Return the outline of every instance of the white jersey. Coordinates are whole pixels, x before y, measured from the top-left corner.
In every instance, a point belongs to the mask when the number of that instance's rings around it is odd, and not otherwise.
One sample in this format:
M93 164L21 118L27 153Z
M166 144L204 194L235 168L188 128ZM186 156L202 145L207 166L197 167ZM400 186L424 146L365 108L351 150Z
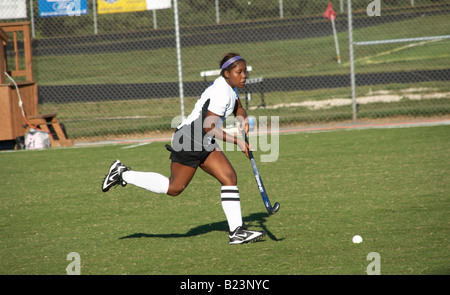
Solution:
M235 107L236 100L238 99L238 93L236 87L234 88L231 87L221 75L204 91L199 99L190 115L176 128L180 129L184 125L190 124L200 117L205 110L204 110L206 102L210 100L209 104L206 109L212 112L221 117L220 121L218 122L217 127L221 127L226 118L232 114Z
M204 132L203 125L208 110L221 117L216 126L221 127L226 118L233 113L238 95L237 88L232 88L221 75L204 91L195 105L193 110L189 116L177 127L177 131L182 131L175 136L173 143L176 150L184 149L185 151L189 146L191 150L201 150L213 143L212 137L208 135ZM186 139L191 143L189 144L184 140Z

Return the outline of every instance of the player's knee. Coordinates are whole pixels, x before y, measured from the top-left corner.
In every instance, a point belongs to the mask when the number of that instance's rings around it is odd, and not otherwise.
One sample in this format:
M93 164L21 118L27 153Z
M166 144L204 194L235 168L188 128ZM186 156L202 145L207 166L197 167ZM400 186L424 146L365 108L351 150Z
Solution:
M171 196L175 197L180 195L182 191L180 190L168 190L167 194L170 196Z
M238 175L234 174L230 176L230 181L232 184L233 185L237 185L237 176Z
M237 177L236 172L235 174L233 170L233 174L232 172L229 173L222 179L221 184L227 186L236 186L237 184Z
M181 193L181 191L179 191L169 190L167 193L167 195L175 197L180 195Z
M184 191L185 187L169 186L169 188L167 194L171 196L178 196Z

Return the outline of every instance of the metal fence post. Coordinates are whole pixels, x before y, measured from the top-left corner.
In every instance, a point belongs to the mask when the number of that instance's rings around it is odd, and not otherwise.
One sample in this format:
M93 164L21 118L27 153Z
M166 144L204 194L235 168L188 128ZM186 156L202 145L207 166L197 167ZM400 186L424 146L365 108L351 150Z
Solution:
M181 114L182 118L185 118L184 101L183 81L182 72L181 48L180 41L179 22L178 5L178 1L174 0L174 15L175 29L176 47L177 63L178 67L179 87L180 104L181 110Z
M220 11L219 0L215 0L215 4L216 20L216 24L220 24Z
M98 33L97 15L96 1L97 0L93 0L93 14L94 30L94 34L97 35Z
M351 85L352 105L352 116L353 122L357 122L357 107L356 103L355 82L354 61L353 42L352 21L352 7L351 0L347 0L348 8L348 24L349 40L349 44L350 66Z

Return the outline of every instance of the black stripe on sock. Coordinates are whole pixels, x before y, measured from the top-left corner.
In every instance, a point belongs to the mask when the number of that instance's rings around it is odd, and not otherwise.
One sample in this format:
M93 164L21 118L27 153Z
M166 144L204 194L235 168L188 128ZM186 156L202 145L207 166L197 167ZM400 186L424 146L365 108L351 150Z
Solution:
M221 200L222 202L225 201L240 201L240 198L223 198L222 196Z

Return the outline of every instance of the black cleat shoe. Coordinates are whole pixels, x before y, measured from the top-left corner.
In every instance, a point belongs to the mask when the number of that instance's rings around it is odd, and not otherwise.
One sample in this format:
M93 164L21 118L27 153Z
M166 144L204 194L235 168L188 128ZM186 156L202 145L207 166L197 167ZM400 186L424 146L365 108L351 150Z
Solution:
M115 160L110 167L109 172L105 177L103 181L102 187L102 191L105 192L109 191L110 188L119 184L124 187L126 183L122 178L122 173L129 170L129 169L118 160Z
M244 225L237 228L233 232L229 232L230 244L230 245L248 243L254 242L259 240L263 238L266 234L264 231L258 231L248 230L246 226Z

